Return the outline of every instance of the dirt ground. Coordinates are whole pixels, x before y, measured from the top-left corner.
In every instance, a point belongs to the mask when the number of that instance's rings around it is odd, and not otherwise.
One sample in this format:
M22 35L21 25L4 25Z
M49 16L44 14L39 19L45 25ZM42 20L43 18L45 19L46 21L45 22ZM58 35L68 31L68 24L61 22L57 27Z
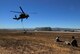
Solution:
M53 32L47 31L49 32L28 32L24 34L23 32L6 32L4 33L5 32L0 32L0 54L80 54L80 33L78 32ZM70 45L68 45L64 44L64 40L65 41L71 41L71 37L74 36L75 36L76 40L77 38L78 43L78 47L73 47ZM55 41L56 36L59 36L61 38L59 39L63 41L63 42L58 43L56 42Z

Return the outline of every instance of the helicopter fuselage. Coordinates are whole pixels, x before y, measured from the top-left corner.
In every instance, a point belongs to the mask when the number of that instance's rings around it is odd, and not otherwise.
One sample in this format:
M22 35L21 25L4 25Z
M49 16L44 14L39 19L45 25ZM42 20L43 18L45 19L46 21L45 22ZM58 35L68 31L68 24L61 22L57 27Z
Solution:
M28 13L27 15L23 13L19 15L19 18L28 18L29 17Z

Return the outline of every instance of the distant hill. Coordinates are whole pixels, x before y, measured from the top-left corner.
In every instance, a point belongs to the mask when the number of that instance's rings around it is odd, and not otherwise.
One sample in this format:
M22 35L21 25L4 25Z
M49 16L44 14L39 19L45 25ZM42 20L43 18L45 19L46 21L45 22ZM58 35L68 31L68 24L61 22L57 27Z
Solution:
M60 31L71 32L80 32L80 29L76 29L70 28L52 28L53 31Z
M80 32L80 29L67 28L57 28L45 27L38 27L34 28L25 28L26 31L58 31L71 32ZM20 28L16 29L18 28L14 29L0 29L0 32L17 32L24 31L24 29Z

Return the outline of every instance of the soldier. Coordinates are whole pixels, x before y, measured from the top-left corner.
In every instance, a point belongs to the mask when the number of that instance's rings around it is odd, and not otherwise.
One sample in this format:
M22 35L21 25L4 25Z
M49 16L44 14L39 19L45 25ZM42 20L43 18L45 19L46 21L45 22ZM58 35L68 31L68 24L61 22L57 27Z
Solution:
M58 36L56 38L56 42L61 42Z
M73 35L72 38L71 45L74 47L78 47L77 41Z

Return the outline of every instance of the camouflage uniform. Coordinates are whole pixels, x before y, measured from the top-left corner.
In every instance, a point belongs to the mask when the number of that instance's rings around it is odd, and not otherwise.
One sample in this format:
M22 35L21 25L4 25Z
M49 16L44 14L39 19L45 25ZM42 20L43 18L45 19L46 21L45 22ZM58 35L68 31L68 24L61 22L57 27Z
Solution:
M74 47L78 47L77 41L74 37L73 35L72 38L71 45Z

